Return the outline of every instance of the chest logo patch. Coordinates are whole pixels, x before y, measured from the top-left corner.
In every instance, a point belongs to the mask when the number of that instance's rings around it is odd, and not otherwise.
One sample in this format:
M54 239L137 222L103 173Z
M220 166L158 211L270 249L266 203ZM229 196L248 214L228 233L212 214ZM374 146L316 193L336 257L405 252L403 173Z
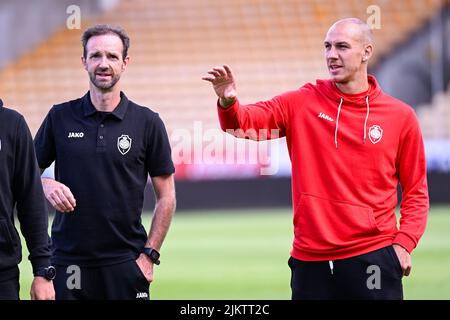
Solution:
M332 122L334 121L331 117L326 114L322 112L321 111L318 115L318 117L329 121Z
M84 133L82 132L69 132L68 137L69 138L82 138L84 137Z
M122 136L118 137L117 145L119 152L123 155L125 155L131 148L132 139L127 135L120 135Z
M383 134L383 129L378 125L374 125L369 128L369 137L370 141L374 144L378 143L381 139Z

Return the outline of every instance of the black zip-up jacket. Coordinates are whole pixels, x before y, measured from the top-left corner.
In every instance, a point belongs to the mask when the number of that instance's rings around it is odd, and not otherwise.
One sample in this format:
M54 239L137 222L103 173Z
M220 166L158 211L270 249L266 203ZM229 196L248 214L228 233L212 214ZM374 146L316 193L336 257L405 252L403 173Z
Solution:
M22 115L15 111L3 107L3 103L0 99L0 281L12 278L18 275L18 265L22 259L20 238L14 223L14 207L16 207L18 220L30 254L29 257L34 271L50 264L50 239L48 235L48 216L34 148L33 140L29 129Z

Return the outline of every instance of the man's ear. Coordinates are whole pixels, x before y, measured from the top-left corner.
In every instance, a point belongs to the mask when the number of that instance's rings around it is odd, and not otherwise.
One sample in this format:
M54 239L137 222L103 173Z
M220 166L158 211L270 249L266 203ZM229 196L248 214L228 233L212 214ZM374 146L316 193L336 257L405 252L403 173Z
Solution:
M81 61L85 70L87 71L87 67L86 60L84 56L82 56L81 59Z
M122 66L122 72L125 71L125 70L127 67L130 61L130 57L128 55L124 60L123 58L123 62L124 62Z
M373 45L371 44L367 44L366 46L365 44L362 60L363 62L367 62L371 57L373 53Z

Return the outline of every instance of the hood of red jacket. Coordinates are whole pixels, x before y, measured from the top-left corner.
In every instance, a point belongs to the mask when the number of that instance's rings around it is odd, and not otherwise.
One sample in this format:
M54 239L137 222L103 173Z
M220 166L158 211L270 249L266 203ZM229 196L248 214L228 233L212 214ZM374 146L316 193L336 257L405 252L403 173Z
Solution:
M358 112L365 112L364 124L363 126L362 139L365 144L367 137L367 125L370 114L370 104L376 100L381 93L381 89L375 77L371 75L368 75L368 81L369 87L367 91L355 94L346 94L340 91L333 80L317 80L316 90L320 92L336 103L337 112L336 113L336 123L334 137L335 145L338 149L339 120L342 107L345 105L345 108L353 108Z

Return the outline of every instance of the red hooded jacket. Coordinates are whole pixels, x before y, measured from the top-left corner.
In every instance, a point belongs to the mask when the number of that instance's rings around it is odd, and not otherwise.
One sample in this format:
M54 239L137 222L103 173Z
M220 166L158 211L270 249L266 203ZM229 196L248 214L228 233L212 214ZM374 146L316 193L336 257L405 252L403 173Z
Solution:
M342 93L332 80L317 80L316 86L309 83L297 90L284 93L267 101L241 106L237 100L229 109L218 108L220 123L223 130L230 129L257 130L258 136L248 136L254 140L277 138L270 130L277 129L280 138L285 135L292 165L292 194L294 213L294 239L291 254L296 259L309 261L342 259L362 254L396 243L402 245L409 253L415 248L426 227L429 204L426 175L426 164L422 137L418 121L412 108L404 103L382 92L375 78L368 75L369 87L367 92L352 95ZM395 214L398 182L402 189L401 215L399 228Z

